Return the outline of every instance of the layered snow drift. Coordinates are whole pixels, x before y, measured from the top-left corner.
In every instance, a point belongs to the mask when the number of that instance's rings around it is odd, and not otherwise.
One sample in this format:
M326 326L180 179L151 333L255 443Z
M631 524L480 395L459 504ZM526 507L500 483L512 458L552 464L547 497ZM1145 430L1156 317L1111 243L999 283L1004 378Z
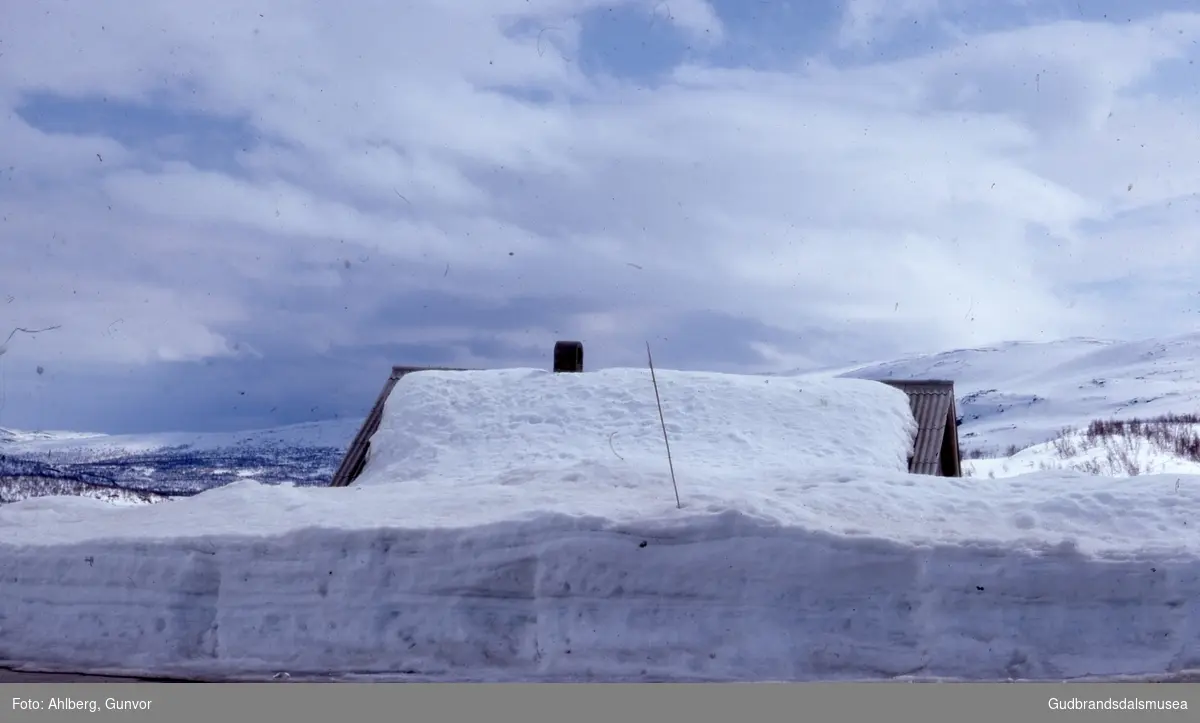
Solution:
M221 675L234 673L401 672L469 679L610 678L804 679L909 675L1046 678L1169 671L1200 665L1200 566L1194 525L1200 479L1145 478L1134 488L1103 487L1090 478L1034 477L1009 484L928 479L865 471L838 479L795 479L801 492L769 509L730 498L725 512L681 512L662 504L645 518L625 522L529 511L523 520L481 523L498 499L457 500L445 495L405 495L402 485L323 490L238 484L167 505L120 509L80 499L19 503L1 511L0 658L55 666Z
M1200 666L1200 477L1142 477L1133 482L1051 472L1003 480L924 478L899 471L896 447L912 429L903 393L857 379L785 384L710 375L663 374L660 380L685 507L675 509L647 374L628 372L557 376L510 372L465 376L415 375L396 385L361 486L323 489L236 484L163 505L119 509L86 499L43 498L0 508L0 659L43 666L224 676L269 673L401 673L447 679L818 679L911 676L1052 678L1165 672ZM504 396L525 384L531 397ZM837 465L854 451L859 463Z

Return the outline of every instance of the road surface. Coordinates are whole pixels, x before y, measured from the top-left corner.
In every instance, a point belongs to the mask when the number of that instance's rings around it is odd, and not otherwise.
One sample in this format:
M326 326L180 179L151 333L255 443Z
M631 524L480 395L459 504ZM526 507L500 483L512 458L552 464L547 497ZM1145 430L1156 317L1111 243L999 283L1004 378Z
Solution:
M184 681L179 679L126 677L70 673L49 673L16 671L0 667L0 684L9 683L118 683L155 682L174 683L183 682L213 682L200 680ZM1200 670L1191 670L1170 674L1158 674L1141 677L1125 676L1110 678L1094 678L1075 681L1079 682L1148 682L1171 683L1200 683ZM286 678L278 681L258 680L253 682L333 682L333 676L325 677ZM948 679L911 680L911 682L981 682L979 681L956 681ZM355 676L352 682L369 682L370 676ZM384 679L380 682L397 682L394 678L390 681Z
M69 673L54 673L22 672L5 669L0 669L0 684L5 683L69 683L73 682L88 683L127 682L148 682L145 680L136 678L73 674Z

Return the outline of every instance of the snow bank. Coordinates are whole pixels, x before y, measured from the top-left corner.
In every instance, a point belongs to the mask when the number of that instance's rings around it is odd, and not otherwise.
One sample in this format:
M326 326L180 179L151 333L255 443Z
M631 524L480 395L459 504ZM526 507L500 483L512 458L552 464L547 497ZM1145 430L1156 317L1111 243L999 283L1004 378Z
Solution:
M535 512L502 522L496 507L516 507L501 494L470 501L386 484L371 488L317 489L238 484L166 505L117 509L79 498L18 503L0 511L0 577L0 659L71 668L226 675L237 673L401 672L472 679L604 678L807 679L922 675L1043 678L1158 672L1200 666L1200 541L1194 531L1200 500L1200 478L1144 478L1134 487L1089 478L1031 477L1002 482L936 479L866 471L835 478L792 478L772 505L734 495L682 512L665 502L623 520Z
M879 384L848 380L793 385L723 377L663 375L664 404L681 466L682 509L677 509L654 433L657 420L647 376L625 371L629 393L584 388L584 376L541 376L542 385L558 384L562 397L507 398L481 381L421 374L396 385L364 484L341 489L274 487L242 482L163 505L119 509L86 499L47 498L0 507L0 660L65 668L225 676L237 674L399 673L445 679L814 679L910 676L1051 678L1165 672L1200 666L1200 477L1147 477L1131 482L1060 473L996 480L925 478L897 471L893 443L907 433L903 395ZM866 464L836 468L842 436L817 434L851 424L876 433ZM494 380L533 387L533 372L491 376ZM688 395L704 379L714 393Z

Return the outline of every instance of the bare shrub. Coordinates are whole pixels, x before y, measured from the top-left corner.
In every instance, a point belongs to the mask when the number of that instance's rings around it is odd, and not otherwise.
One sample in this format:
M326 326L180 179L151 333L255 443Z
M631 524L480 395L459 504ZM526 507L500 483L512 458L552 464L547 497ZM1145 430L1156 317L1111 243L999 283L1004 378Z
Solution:
M1073 468L1092 474L1119 474L1135 476L1149 471L1138 460L1138 451L1146 444L1159 453L1200 464L1200 434L1196 431L1200 423L1200 414L1167 414L1149 418L1107 419L1091 421L1081 433L1067 434L1054 440L1055 453L1061 458L1068 459L1083 451L1101 450L1103 458L1074 463Z
M1200 436L1193 427L1200 425L1200 414L1167 414L1151 418L1093 420L1084 431L1084 438L1100 444L1104 440L1122 440L1126 446L1134 447L1138 439L1146 440L1157 450L1190 461L1200 463Z
M1130 435L1118 437L1110 437L1105 440L1106 455L1110 469L1129 476L1138 476L1142 471L1136 458L1138 446L1137 437Z
M1067 459L1075 457L1079 451L1074 439L1074 429L1069 426L1060 430L1059 435L1052 440L1053 447L1058 458L1063 459Z
M1094 420L1081 430L1066 426L1051 441L1055 458L1067 462L1063 465L1045 461L1038 463L1039 469L1068 468L1092 475L1135 476L1152 472L1153 468L1139 460L1139 453L1147 444L1155 451L1163 455L1200 464L1200 414L1167 414L1149 418L1107 419ZM976 448L965 454L968 459L990 458L995 456L1012 457L1022 449L1017 444L1010 444L1000 455L998 449ZM1089 459L1078 459L1089 452L1093 452Z

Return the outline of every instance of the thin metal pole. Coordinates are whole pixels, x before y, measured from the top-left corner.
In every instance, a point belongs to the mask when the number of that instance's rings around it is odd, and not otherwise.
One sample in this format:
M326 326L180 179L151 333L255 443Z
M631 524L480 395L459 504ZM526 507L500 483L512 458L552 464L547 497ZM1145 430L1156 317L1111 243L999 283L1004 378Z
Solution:
M673 461L668 438L658 386L654 369L651 351L649 342L647 340L646 344L648 361L655 393L657 406L669 465L671 479L677 504L677 508L682 509L675 473L673 467Z

